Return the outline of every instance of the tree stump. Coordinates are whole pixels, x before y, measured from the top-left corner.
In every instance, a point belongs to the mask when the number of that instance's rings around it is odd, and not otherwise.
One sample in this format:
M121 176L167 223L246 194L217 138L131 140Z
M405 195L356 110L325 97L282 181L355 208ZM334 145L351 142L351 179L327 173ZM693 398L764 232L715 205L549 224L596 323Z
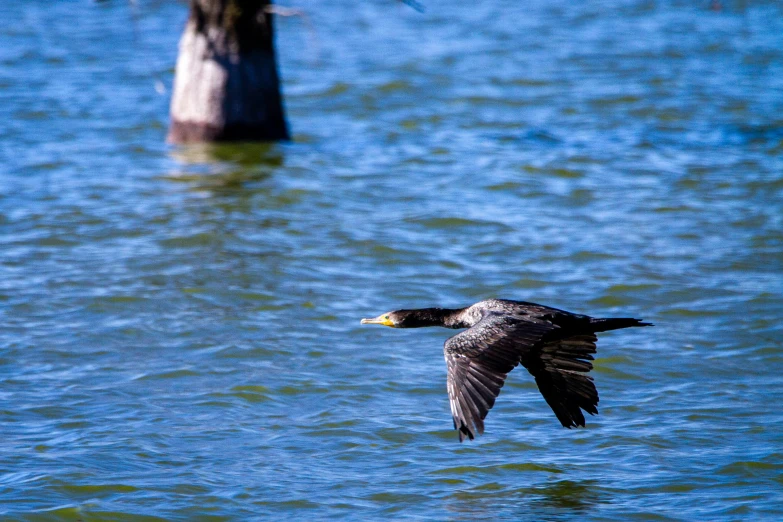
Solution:
M180 43L171 106L171 123L167 140L174 143L222 141L263 141L286 140L289 136L283 110L274 45L272 15L269 8L270 0L191 0L189 18Z

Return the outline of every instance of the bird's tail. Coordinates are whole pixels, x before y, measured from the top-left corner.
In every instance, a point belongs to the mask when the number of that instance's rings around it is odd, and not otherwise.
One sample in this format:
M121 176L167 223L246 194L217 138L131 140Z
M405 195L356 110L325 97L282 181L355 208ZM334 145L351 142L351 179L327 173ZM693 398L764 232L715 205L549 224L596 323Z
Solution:
M594 332L601 332L631 327L636 327L653 326L653 323L642 322L642 320L633 318L591 318L590 322Z

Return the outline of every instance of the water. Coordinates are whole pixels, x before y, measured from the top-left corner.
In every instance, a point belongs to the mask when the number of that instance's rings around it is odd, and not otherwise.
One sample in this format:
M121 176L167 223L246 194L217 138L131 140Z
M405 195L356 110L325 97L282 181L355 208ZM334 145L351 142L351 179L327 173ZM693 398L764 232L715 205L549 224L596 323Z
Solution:
M187 10L181 2L5 2L0 9L0 171L0 514L4 520L238 520L294 518L484 520L755 520L781 517L783 474L783 343L783 19L779 2L724 1L716 12L706 2L451 2L427 0L424 15L396 2L296 2L307 16L279 19L278 34L285 99L295 140L289 144L175 148L164 143L176 45ZM359 326L359 319L400 307L465 305L490 296L530 300L597 316L628 315L654 321L657 327L602 334L595 372L602 412L579 431L562 429L524 371L515 370L488 419L486 436L461 446L451 428L441 347L451 332L439 329L404 331Z

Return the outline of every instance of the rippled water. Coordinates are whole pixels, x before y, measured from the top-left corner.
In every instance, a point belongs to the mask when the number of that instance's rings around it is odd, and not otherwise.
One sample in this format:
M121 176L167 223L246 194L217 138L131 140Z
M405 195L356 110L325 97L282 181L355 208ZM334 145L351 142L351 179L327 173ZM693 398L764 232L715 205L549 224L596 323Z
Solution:
M0 515L7 520L247 520L257 518L428 518L440 520L686 519L777 519L783 504L783 328L783 13L778 2L688 2L427 2L423 15L394 1L295 3L307 16L279 19L278 41L292 144L173 148L164 143L176 45L187 10L181 2L3 2L0 13L0 228ZM361 328L358 319L397 307L460 306L491 296L530 300L597 316L629 315L654 321L657 328L602 334L595 372L601 413L580 430L563 430L524 371L513 372L480 440L460 445L451 427L441 347L450 330Z

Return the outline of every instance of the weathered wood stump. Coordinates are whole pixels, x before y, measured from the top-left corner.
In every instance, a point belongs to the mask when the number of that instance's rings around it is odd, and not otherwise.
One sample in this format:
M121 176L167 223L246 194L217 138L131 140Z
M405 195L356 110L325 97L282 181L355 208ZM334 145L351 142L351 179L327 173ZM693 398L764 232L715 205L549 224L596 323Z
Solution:
M269 8L270 0L191 0L189 18L180 42L171 107L171 123L167 140L174 143L220 141L271 141L288 139L289 135L284 115L274 45L272 15Z

